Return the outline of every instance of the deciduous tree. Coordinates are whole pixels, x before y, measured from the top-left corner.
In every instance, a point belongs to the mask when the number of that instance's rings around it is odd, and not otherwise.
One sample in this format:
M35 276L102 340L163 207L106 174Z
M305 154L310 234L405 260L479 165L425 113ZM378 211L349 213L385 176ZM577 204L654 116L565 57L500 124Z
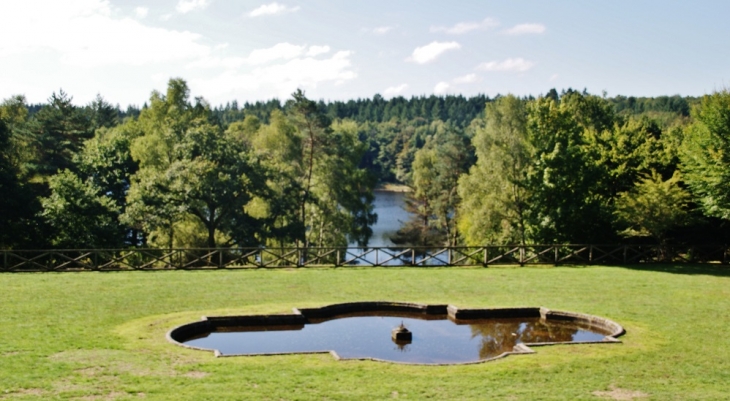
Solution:
M691 110L694 121L686 131L681 154L681 167L684 178L700 207L706 215L726 220L730 219L730 91L724 90L704 97L698 107Z

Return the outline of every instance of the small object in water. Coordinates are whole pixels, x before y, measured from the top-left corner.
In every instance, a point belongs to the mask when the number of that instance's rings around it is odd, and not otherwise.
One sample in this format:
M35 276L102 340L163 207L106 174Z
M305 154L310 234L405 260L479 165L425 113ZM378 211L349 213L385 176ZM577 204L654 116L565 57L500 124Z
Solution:
M397 327L392 330L392 339L397 342L412 342L412 333L406 328L402 322L400 326Z

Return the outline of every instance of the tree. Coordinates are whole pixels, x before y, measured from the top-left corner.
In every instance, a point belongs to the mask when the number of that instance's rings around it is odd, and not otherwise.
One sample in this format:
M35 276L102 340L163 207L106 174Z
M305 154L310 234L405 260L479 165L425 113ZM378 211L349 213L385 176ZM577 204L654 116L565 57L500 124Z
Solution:
M457 190L459 176L465 172L472 163L472 154L468 138L461 131L439 121L433 123L435 133L427 137L424 147L416 152L412 168L412 179L410 183L413 190L406 197L407 209L414 215L414 219L408 222L405 227L398 232L400 238L394 238L395 241L415 243L426 245L446 244L455 245L458 238L458 231L455 223L457 216L457 206L460 200Z
M112 198L104 195L99 195L100 190L91 182L83 182L79 177L69 170L64 170L49 178L50 196L40 199L43 206L42 216L54 230L52 245L56 247L69 249L80 248L102 248L117 247L122 243L123 235L118 219L119 211L118 207Z
M167 97L154 92L149 107L141 113L139 122L143 135L133 141L132 157L140 162L140 170L133 178L128 197L129 206L123 219L150 232L156 232L156 242L165 237L170 248L174 245L176 229L182 230L187 223L203 225L205 233L205 245L211 248L230 245L247 246L257 245L262 240L258 237L260 222L246 212L246 206L265 186L265 175L243 141L232 140L224 135L220 126L211 124L210 110L200 99L194 107L188 101L189 92L185 81L174 79L169 82Z
M730 93L727 89L704 97L698 106L692 110L693 123L686 129L681 154L681 169L685 180L703 212L708 216L716 217L726 220L730 219Z
M369 227L375 220L372 210L374 180L359 165L365 151L364 144L360 141L356 123L338 123L333 130L331 122L316 103L306 98L302 90L297 90L287 105L288 115L291 125L294 129L292 146L299 149L297 157L294 161L296 173L292 176L296 182L292 187L299 191L297 198L299 202L299 220L305 231L303 246L345 245L350 239L366 245L371 233Z
M687 207L691 197L680 185L680 173L676 170L671 178L665 181L658 172L653 172L640 180L631 191L620 193L616 203L615 215L619 224L626 228L619 233L626 237L652 237L662 245L666 245L668 232L674 228L688 223L688 216Z
M0 103L0 195L0 242L0 248L4 249L18 247L44 247L47 243L43 223L36 217L41 208L34 185L28 182L29 176L28 172L33 160L34 150L26 134L26 129L28 111L25 105L25 98L21 96L15 96Z
M92 128L94 130L101 128L110 128L119 124L119 112L118 108L113 106L109 103L98 93L94 100L87 106L87 110Z
M21 199L19 195L21 185L18 179L16 170L13 165L10 156L10 131L1 117L0 120L0 191L3 195L0 198L0 228L0 249L10 248L16 241L14 237L18 223L16 217L21 205Z
M531 103L528 109L527 129L529 141L532 145L532 164L528 176L527 184L530 191L529 234L535 241L544 243L565 242L600 242L607 232L612 235L610 214L605 211L604 200L598 184L601 180L602 170L592 162L594 157L587 146L584 133L585 121L566 98L573 96L584 96L573 92L562 97L560 104L549 98L540 98Z
M527 217L531 192L527 185L528 173L532 163L533 147L529 141L527 130L527 110L525 102L509 94L486 106L484 124L477 127L473 143L476 150L477 161L467 174L459 179L458 191L462 200L459 210L459 228L467 244L472 245L515 243L525 244L528 238Z
M36 148L36 161L32 172L41 178L47 177L65 169L75 170L73 162L74 157L80 150L84 141L93 135L93 130L90 122L81 109L72 104L72 98L61 89L58 94L53 93L48 101L49 104L41 108L33 117L28 126L32 140Z

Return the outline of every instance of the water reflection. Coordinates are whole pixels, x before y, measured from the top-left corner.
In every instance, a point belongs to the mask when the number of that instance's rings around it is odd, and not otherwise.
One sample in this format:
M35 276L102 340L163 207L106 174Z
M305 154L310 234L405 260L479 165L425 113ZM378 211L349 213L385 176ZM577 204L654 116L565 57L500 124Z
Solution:
M386 247L395 245L390 239L401 227L401 225L410 219L410 214L403 209L405 196L405 192L375 191L375 198L373 203L374 211L378 216L378 222L372 226L373 234L369 242L369 246L374 247ZM350 246L356 246L356 244L350 244Z
M218 350L225 355L308 352L334 350L341 358L374 358L399 362L432 364L470 362L492 358L512 350L515 345L520 343L601 341L608 333L602 333L564 321L542 320L538 318L489 319L454 321L444 318L425 320L408 316L349 316L298 326L288 326L285 331L279 326L248 328L241 330L209 333L209 335L188 340L185 344L198 347ZM411 343L395 343L391 337L391 330L402 322L414 334Z

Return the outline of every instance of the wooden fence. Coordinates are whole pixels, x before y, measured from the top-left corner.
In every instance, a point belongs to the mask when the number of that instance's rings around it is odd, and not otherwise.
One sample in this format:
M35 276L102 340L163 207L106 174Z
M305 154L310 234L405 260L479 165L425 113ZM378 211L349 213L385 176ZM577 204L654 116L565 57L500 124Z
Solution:
M727 263L730 259L728 246L712 245L680 248L664 247L653 245L572 245L531 245L427 248L419 247L382 247L366 248L354 247L298 248L144 249L6 250L0 250L0 272L122 271L141 270L176 270L305 267L329 266L342 267L365 266L376 267L399 266L433 267L442 266L538 265L585 264L617 265L651 263Z

